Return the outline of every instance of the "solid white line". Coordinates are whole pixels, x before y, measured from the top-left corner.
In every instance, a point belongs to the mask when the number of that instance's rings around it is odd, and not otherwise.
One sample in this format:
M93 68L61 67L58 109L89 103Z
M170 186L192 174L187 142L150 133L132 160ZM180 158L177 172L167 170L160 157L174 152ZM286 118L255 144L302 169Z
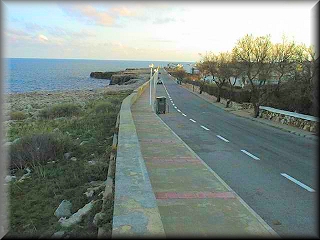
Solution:
M196 121L192 119L188 119L191 121L195 123Z
M261 160L259 158L250 153L245 150L241 150L242 152L255 159L256 160Z
M208 131L209 129L201 125L202 128Z
M226 142L228 142L230 141L226 139L219 135L216 135L217 137Z
M177 110L178 112L182 112L178 109Z
M297 180L290 176L284 173L282 173L280 174L293 182L297 184L301 187L305 189L310 192L315 192L315 190L311 188Z
M183 113L181 114L186 117L187 115Z

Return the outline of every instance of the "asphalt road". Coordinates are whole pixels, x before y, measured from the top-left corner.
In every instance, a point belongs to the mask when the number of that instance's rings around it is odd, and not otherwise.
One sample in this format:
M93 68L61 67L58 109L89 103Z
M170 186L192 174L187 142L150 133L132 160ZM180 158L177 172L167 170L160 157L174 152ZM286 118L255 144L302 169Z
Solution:
M194 151L258 214L282 237L297 236L302 237L319 236L318 221L318 188L317 184L318 170L318 142L314 140L295 135L270 126L234 115L209 103L184 89L174 81L161 68L159 78L163 81L164 85L157 85L157 96L166 96L169 107L169 113L159 115L166 124Z

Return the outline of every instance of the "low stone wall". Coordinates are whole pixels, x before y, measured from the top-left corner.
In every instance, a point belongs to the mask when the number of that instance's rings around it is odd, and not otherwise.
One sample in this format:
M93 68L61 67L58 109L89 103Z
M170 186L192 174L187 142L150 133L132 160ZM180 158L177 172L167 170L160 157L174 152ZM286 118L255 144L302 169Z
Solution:
M120 118L116 166L115 179L114 208L112 238L133 237L142 237L155 236L164 237L165 234L156 201L145 164L144 160L141 153L140 146L136 130L131 111L131 106L149 85L149 81L137 89L123 101L120 112Z
M307 115L291 112L277 109L269 107L260 106L259 117L263 118L284 124L292 126L297 127L304 130L316 133L318 133L318 119L315 117Z

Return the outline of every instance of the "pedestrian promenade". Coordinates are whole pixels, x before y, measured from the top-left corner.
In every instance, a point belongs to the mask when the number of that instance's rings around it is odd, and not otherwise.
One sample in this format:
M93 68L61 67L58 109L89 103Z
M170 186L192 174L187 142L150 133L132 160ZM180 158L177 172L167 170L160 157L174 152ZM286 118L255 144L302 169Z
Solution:
M131 108L133 118L141 149L142 156L145 162L152 187L155 196L164 230L167 237L212 237L278 237L276 233L234 192L174 133L171 130L153 111L149 103L149 91L145 90L144 92Z

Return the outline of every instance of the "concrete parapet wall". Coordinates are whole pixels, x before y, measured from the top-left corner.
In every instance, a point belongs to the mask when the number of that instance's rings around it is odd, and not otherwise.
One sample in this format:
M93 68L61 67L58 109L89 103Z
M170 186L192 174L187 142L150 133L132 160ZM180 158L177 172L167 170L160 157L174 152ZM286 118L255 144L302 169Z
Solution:
M318 132L318 118L311 116L297 113L281 110L269 107L261 106L260 105L259 117L263 118L284 124L297 127L304 130L316 133Z
M143 157L142 156L134 122L132 117L131 106L140 96L149 85L149 81L137 89L123 101L120 112L120 118L116 166L115 179L115 191L114 204L113 223L112 238L156 236L165 237L165 233L163 227L156 200L150 181Z

